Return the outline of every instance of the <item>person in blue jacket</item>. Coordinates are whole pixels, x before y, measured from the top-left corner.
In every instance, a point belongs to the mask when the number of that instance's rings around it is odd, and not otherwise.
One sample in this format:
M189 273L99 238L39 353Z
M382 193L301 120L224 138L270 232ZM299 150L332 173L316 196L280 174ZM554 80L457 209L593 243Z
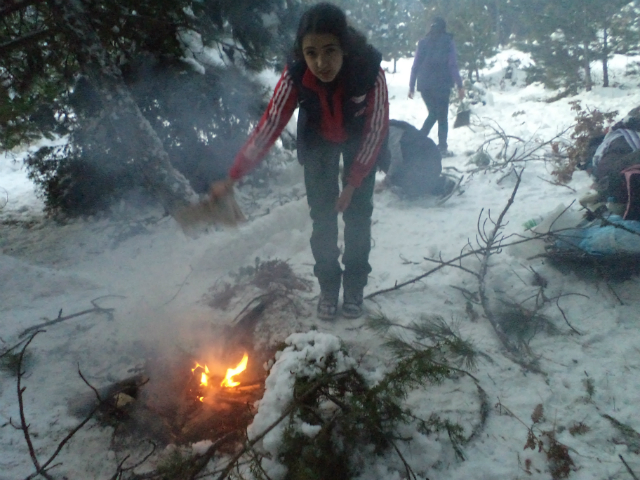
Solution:
M451 34L446 31L446 21L441 17L435 17L429 31L425 37L419 41L411 72L409 98L413 98L417 84L417 89L421 94L429 113L420 131L428 136L433 126L438 122L438 147L444 156L448 154L447 138L448 134L448 111L451 88L456 84L460 100L464 97L464 90L458 68L456 48Z

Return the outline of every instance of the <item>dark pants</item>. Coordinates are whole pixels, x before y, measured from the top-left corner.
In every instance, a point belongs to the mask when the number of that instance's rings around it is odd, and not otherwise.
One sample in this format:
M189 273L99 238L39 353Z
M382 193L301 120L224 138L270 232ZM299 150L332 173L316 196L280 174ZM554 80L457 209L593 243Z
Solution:
M420 92L428 110L428 115L421 129L424 134L428 136L433 126L438 122L438 147L442 150L446 150L447 146L448 126L449 90L444 91L438 90L426 90Z
M340 153L343 153L345 174L349 172L356 151L348 146L323 142L318 145L314 145L313 152L306 152L304 163L304 177L313 228L310 243L315 262L314 273L318 279L322 292L328 295L338 296L343 275L339 262L340 251L338 245L338 214L335 209L336 202L340 193L339 184L339 167ZM368 259L371 247L371 218L373 210L373 195L375 176L375 167L354 192L350 205L343 214L344 226L344 252L341 260L344 265L344 290L348 292L362 292L371 269ZM342 186L346 185L346 179L343 175Z

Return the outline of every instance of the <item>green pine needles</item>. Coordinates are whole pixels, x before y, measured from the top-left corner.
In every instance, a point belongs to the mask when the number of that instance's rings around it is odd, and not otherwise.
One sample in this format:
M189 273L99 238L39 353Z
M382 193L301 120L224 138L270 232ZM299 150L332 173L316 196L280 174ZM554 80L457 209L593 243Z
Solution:
M425 416L423 408L418 414L412 410L407 399L410 393L467 373L459 367L475 367L475 353L470 343L464 340L440 317L426 317L405 327L394 323L382 315L370 319L369 327L384 335L384 341L394 360L384 374L374 373L363 368L334 336L317 332L293 335L287 339L287 345L277 356L266 384L267 388L254 423L249 430L249 440L265 431L265 420L283 412L280 425L270 425L272 429L255 448L250 471L253 478L269 478L273 473L286 471L285 480L351 479L362 472L370 454L381 455L395 452L404 466L408 478L417 478L404 458L398 445L412 440L405 435L408 428L425 435L441 432L447 434L457 458L464 459L462 448L467 440L462 426L440 416L436 410ZM291 380L291 401L282 403L282 382ZM281 411L273 412L276 396L281 403ZM397 330L401 335L388 334Z

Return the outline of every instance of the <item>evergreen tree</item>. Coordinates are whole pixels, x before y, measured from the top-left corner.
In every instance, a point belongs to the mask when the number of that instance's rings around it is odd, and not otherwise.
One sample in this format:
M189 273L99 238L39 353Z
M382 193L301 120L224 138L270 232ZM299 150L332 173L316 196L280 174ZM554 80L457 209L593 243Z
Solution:
M171 162L192 155L181 167L187 167L194 158L215 163L215 155L220 149L226 163L253 121L257 119L263 92L249 81L233 64L240 62L247 68L260 68L282 56L282 46L271 39L292 37L290 17L297 2L283 5L276 0L206 0L195 2L187 0L113 0L84 3L74 0L17 0L0 8L0 75L2 79L0 91L0 148L9 148L41 136L70 134L68 147L46 150L35 156L31 165L33 176L45 190L51 207L65 207L69 204L49 196L69 194L69 171L75 172L78 183L92 171L91 184L80 189L76 207L88 190L94 193L103 185L145 184L171 212L193 198L192 186L172 167ZM192 56L183 40L190 32L197 32L205 46L217 47L227 58L229 69L214 65L203 65L199 74L182 59ZM191 165L191 178L208 178ZM156 83L147 89L141 87L149 78ZM176 92L189 93L189 97L175 97ZM227 142L227 148L218 149L220 142ZM106 179L115 171L117 178ZM228 142L236 139L235 147Z
M625 11L633 12L632 5L628 0L584 0L577 2L570 0L513 0L510 5L527 25L525 38L521 39L521 48L530 52L537 66L531 71L531 80L540 80L553 87L562 87L569 91L574 91L580 86L584 86L589 91L592 87L591 63L599 58L602 62L604 74L603 85L608 86L608 60L613 52L612 39L618 52L622 54L625 47L637 32L635 16L632 20Z

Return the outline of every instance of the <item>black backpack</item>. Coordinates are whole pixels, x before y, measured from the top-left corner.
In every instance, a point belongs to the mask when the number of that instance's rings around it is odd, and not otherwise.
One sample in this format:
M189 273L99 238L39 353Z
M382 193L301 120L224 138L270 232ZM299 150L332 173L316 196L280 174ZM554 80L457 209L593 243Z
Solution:
M401 193L411 197L426 195L441 195L443 187L444 180L441 176L442 168L442 156L434 141L429 138L419 130L407 122L396 120L389 120L390 136L394 136L393 129L400 129L395 131L395 135L400 135L399 144L399 151L390 153L390 166L383 171L388 172L388 182L393 186L397 187ZM397 158L399 154L402 158Z

